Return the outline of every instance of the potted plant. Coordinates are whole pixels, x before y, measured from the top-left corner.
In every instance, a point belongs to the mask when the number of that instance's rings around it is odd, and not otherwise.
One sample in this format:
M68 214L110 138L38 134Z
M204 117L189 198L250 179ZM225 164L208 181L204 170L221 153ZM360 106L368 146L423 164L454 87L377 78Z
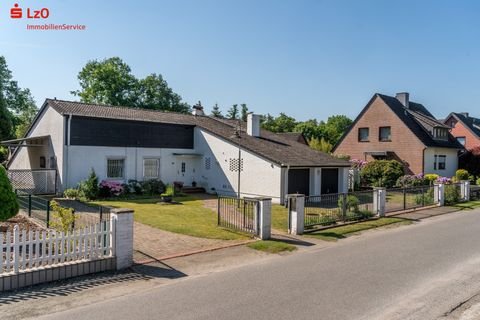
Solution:
M172 202L174 196L174 192L175 190L173 186L169 185L167 185L164 193L161 194L161 198L163 202L167 202L168 203Z

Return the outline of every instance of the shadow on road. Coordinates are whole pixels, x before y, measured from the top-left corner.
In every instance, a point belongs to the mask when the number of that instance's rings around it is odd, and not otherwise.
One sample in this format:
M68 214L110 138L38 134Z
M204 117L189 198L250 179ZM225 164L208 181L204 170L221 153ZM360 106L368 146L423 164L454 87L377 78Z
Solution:
M75 293L94 288L113 284L117 284L138 281L147 281L156 278L174 279L187 276L185 274L176 270L164 263L160 262L146 265L136 265L125 271L115 272L111 271L59 281L48 284L38 285L14 291L0 293L0 306L13 304L19 302L31 300L37 300L57 296L67 296Z

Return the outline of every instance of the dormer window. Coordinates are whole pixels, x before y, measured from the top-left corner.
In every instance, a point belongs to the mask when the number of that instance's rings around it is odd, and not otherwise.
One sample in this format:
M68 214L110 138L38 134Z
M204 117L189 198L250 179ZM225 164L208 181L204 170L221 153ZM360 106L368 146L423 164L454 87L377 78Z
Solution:
M433 136L435 139L442 140L448 140L448 129L446 128L440 127L436 127L434 128L433 129Z

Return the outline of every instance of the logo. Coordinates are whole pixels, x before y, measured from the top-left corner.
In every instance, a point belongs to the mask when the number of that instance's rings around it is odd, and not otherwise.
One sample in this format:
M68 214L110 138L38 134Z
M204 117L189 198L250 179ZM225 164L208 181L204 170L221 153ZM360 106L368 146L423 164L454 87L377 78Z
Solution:
M25 18L28 19L46 19L50 16L50 12L48 8L35 9L27 8L26 9L26 13ZM24 17L24 13L23 9L19 7L18 3L15 3L13 7L10 10L10 17L13 19L21 19Z

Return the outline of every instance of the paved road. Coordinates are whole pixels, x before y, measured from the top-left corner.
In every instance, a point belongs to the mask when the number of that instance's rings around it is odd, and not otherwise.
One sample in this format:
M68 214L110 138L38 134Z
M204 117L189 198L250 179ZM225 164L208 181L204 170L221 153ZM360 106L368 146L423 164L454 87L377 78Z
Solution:
M416 224L383 231L375 231L341 241L336 245L321 249L314 249L226 271L178 281L146 291L51 315L42 319L179 319L395 319L436 319L480 290L480 210L446 215Z

